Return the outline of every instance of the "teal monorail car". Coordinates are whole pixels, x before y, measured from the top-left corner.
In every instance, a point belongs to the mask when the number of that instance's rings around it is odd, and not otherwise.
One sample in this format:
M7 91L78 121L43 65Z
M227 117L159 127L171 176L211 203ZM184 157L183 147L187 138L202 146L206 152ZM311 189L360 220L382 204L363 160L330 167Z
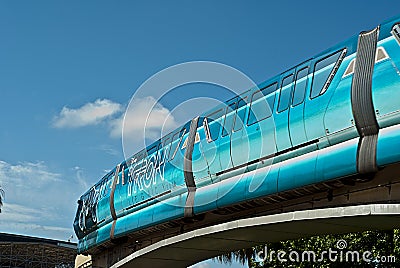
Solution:
M272 78L215 108L197 117L116 166L80 198L74 224L74 229L79 239L78 252L87 253L109 242L145 229L174 221L183 221L214 211L252 200L318 183L350 177L368 181L381 168L400 161L400 16L386 21L371 31L361 33Z

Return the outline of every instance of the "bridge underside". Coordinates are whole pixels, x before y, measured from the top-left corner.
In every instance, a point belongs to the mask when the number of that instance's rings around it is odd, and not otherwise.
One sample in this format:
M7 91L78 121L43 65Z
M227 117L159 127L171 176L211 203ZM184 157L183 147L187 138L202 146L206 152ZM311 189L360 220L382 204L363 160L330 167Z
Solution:
M373 179L362 182L359 177L335 180L318 185L312 185L289 192L281 193L208 213L202 219L191 222L170 222L164 226L156 226L130 234L123 240L109 242L91 252L94 267L148 267L184 267L215 256L238 249L246 248L270 242L279 241L322 234L329 234L355 232L369 230L400 228L400 164L395 164L384 168L376 173Z
M130 267L186 267L200 261L238 249L246 248L264 243L305 237L321 234L331 234L355 232L370 230L400 228L400 204L371 204L365 205L329 208L299 211L232 221L214 226L204 228L179 235L158 242L135 252L111 266L115 268Z

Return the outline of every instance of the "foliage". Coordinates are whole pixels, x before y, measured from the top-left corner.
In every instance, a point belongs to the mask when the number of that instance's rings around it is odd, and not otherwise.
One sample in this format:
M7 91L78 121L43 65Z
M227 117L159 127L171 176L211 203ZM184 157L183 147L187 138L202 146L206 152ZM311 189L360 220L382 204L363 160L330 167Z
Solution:
M249 263L253 264L255 259L256 259L256 252L255 248L249 248L247 249L243 249L228 253L216 257L215 259L221 263L230 264L235 260L236 261L244 265L244 264ZM248 266L251 267L253 266Z
M243 264L247 263L249 267L255 268L264 267L302 267L306 268L313 267L331 267L335 268L344 267L397 267L400 263L400 229L396 229L385 231L369 231L345 234L316 236L294 240L276 242L258 246L248 249L243 249L220 256L216 258L219 262L228 264L235 260ZM363 260L363 253L370 251L372 255L365 255L373 261L368 263ZM287 261L283 262L278 259L277 255L280 250L286 253L281 259L286 259ZM312 254L309 260L308 255L312 250L316 255L314 260ZM262 257L265 252L268 254L265 262L258 255ZM302 261L302 252L309 252L304 255L304 261ZM329 258L329 248L332 252L331 258ZM353 252L358 252L359 255L353 255ZM322 251L327 251L324 256ZM336 261L333 259L336 255ZM342 241L340 245L338 241ZM386 257L386 264L384 261Z

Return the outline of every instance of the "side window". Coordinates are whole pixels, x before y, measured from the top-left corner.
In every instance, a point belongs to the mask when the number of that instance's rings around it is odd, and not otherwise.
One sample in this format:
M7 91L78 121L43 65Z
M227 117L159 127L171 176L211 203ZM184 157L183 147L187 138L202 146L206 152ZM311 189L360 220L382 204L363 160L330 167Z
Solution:
M220 128L220 119L223 115L223 109L219 109L206 117L204 121L205 128L203 129L205 130L208 142L214 141L218 139Z
M304 101L307 84L307 77L309 68L307 67L305 67L297 72L296 79L296 81L293 96L292 105L293 107L303 102Z
M234 117L236 112L237 104L235 101L234 103L232 103L227 106L225 116L223 129L222 134L223 137L231 133L231 132L233 125Z
M147 150L147 156L151 156L152 155L156 152L158 148L157 144L153 146Z
M171 141L170 136L171 136L170 134L165 137L162 138L160 146L160 150L162 151L162 159L165 159L166 162L168 158L169 148L170 150Z
M275 95L275 91L277 86L277 82L265 88L260 91L256 91L252 96L252 98L248 116L247 125L251 125L262 120L266 119L272 115L272 111L274 107Z
M333 78L340 64L341 60L340 60L342 53L344 54L344 49L331 55L316 62L315 65L312 85L310 97L314 98L321 95L325 92Z
M247 97L243 99L241 99L239 100L236 115L234 122L233 132L238 131L242 129L244 123L246 111L247 106L246 103L247 105L246 99L247 101Z
M124 185L126 182L126 178L125 174L127 169L127 165L125 161L121 164L120 169L121 175L121 179L122 183L120 184Z
M355 57L349 64L343 76L344 77L348 76L349 75L354 73L355 61Z
M174 159L174 158L176 154L180 144L181 144L183 137L186 131L185 127L184 129L183 129L179 132L175 133L172 138L169 153L169 158L170 160Z
M293 74L290 75L285 77L282 81L281 89L280 92L278 106L278 110L277 108L278 113L283 111L287 109L289 105L291 95L291 91L292 87L291 85L293 81Z
M389 56L386 51L383 47L378 47L376 51L375 63L385 60L389 58ZM355 58L350 61L350 62L344 73L343 77L349 76L350 75L354 73L355 64L356 58Z
M168 151L170 143L170 139L168 134L166 137L162 137L160 142L158 146L158 156L160 159L160 161L168 161Z
M383 48L385 47L378 47L376 52L375 63L385 60L389 58L389 56L385 49Z
M104 176L100 184L101 184L100 191L100 196L101 198L107 195L109 192L111 188L112 178L112 172L110 172Z

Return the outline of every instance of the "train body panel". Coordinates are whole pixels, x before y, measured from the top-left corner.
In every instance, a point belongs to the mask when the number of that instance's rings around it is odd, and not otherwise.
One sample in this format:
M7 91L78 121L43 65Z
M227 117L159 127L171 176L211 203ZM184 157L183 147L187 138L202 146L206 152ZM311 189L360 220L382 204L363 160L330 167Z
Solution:
M311 82L309 78L309 62L308 62L297 67L295 71L294 83L292 97L292 103L290 104L289 119L288 123L290 135L292 146L298 146L307 142L308 140L306 133L305 127L305 123L304 112L305 104L304 100L308 93Z
M248 201L322 182L371 172L375 170L400 161L399 146L400 142L400 25L398 37L394 30L400 21L399 17L385 22L374 30L355 36L272 78L217 107L206 112L152 144L115 167L80 198L74 225L79 240L78 251L84 253L108 242L169 221L178 221L204 214ZM370 88L367 82L365 91L357 92L360 62L372 62ZM357 94L366 95L373 110L366 112L373 118L366 122L361 120ZM357 55L363 55L360 47L365 40L365 35L377 51L360 58L357 65ZM374 159L370 162L368 147L375 148L370 154ZM369 38L376 33L378 38ZM375 60L366 58L375 55Z
M291 95L294 83L294 70L291 70L281 75L280 82L278 85L278 90L276 93L276 100L272 110L274 111L273 115L275 126L276 138L275 142L276 142L277 151L283 151L292 147L292 144L289 131L289 110Z
M328 139L330 144L333 145L345 140L351 139L358 136L356 127L354 123L354 119L352 111L351 98L351 85L352 81L351 76L344 76L338 85L331 99L325 114L324 121ZM352 55L345 59L343 63L344 66L348 66L355 55Z
M400 125L398 124L393 126L384 128L380 131L379 136L377 147L377 162L379 166L383 166L395 163L399 161L400 157L400 150L397 148L400 148Z
M248 106L248 115L246 120L245 129L246 138L244 137L247 147L248 156L245 160L245 163L251 162L266 156L274 155L277 151L275 123L273 114L276 101L276 91L278 87L278 83L276 81L272 81L265 88L255 91L251 96L251 102ZM261 96L266 96L265 98L261 98ZM242 152L238 151L237 153L241 154Z
M247 133L246 122L248 114L247 111L247 104L250 98L250 90L238 97L237 104L237 108L235 112L235 117L231 134L231 157L233 165L235 168L239 167L247 162L249 158L249 142L247 138Z
M193 208L194 215L195 214L199 214L203 213L217 209L218 188L217 183L219 182L213 182L213 184L209 184L202 187L196 190L196 194L194 199L194 203L196 204Z
M400 95L400 70L399 72L400 64L399 45L393 37L390 37L378 43L378 48L382 48L379 52L379 60L375 66L373 78L373 100L377 116L378 123L381 129L382 128L400 123L400 109L399 105Z
M254 171L247 176L246 180L245 197L247 201L254 199L267 196L278 192L278 184L279 168L274 168L276 169L271 168L270 163L266 162L264 166L254 170Z

